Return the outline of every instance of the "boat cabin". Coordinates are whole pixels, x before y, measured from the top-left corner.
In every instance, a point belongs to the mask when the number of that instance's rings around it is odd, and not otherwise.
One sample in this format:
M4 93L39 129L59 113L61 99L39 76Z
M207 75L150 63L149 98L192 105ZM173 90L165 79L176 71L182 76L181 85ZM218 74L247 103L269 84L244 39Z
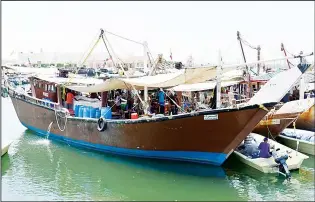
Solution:
M54 82L47 81L39 79L38 79L35 77L31 77L30 80L32 95L37 98L40 99L44 99L48 100L52 102L58 103L57 84Z

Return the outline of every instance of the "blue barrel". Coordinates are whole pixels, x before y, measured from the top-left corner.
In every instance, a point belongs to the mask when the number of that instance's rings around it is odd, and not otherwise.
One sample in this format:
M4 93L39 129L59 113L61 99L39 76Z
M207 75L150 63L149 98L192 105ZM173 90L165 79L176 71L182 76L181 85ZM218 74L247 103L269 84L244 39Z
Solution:
M79 116L77 116L82 118L83 116L83 112L84 106L80 106L79 109Z
M101 116L105 118L106 119L112 119L112 112L111 107L102 107L101 110Z
M96 118L96 109L98 108L90 108L90 118Z
M79 115L79 109L81 105L75 105L75 111L74 109L75 113L75 117L78 117Z
M89 118L90 116L90 108L88 107L84 107L83 112L83 117L85 118Z
M95 118L99 119L97 118L100 118L101 114L101 112L98 107L97 109L96 107Z

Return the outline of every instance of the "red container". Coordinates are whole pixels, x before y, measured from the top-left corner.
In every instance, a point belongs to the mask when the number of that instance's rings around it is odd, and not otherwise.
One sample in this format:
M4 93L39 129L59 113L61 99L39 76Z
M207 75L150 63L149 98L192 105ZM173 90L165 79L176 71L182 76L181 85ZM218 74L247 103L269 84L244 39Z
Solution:
M132 113L131 115L131 119L138 119L138 114L136 113Z

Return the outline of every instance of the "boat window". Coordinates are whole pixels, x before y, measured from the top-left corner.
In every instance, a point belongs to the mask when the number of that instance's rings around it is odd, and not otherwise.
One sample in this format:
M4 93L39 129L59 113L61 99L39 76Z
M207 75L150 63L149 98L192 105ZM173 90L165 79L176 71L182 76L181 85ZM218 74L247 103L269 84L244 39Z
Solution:
M51 85L51 87L50 91L52 92L56 92L56 87L53 85Z

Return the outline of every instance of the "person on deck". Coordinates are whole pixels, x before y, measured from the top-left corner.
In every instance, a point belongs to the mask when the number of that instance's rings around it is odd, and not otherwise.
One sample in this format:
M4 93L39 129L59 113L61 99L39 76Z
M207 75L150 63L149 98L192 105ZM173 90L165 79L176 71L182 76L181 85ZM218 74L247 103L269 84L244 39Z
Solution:
M131 118L131 114L134 110L134 100L131 95L131 92L128 93L127 101L127 105L128 117L126 118L130 119Z
M268 139L266 136L263 141L264 142L261 142L258 148L260 150L259 157L262 158L267 158L271 157L270 152L270 144L268 143Z
M73 109L73 105L74 95L72 91L71 90L67 93L66 97L66 101L67 109Z
M176 91L174 94L174 100L177 105L175 105L175 113L173 114L177 115L178 113L178 106L180 106L179 98L178 97Z
M217 95L217 85L216 85L213 91L213 94L210 106L211 109L216 109L216 105Z
M95 93L90 93L90 98L95 99L101 100L100 99L97 93L93 92Z
M164 114L165 112L165 93L164 93L162 88L160 88L160 90L158 94L158 100L160 108L160 114Z
M116 90L115 102L117 111L120 111L121 109L121 96L119 92L117 91Z
M175 98L174 94L170 92L169 97L169 102L171 106L171 111L172 115L175 115L175 106L176 108L175 102Z
M67 92L65 87L62 87L62 104L65 108L66 106L66 96Z

